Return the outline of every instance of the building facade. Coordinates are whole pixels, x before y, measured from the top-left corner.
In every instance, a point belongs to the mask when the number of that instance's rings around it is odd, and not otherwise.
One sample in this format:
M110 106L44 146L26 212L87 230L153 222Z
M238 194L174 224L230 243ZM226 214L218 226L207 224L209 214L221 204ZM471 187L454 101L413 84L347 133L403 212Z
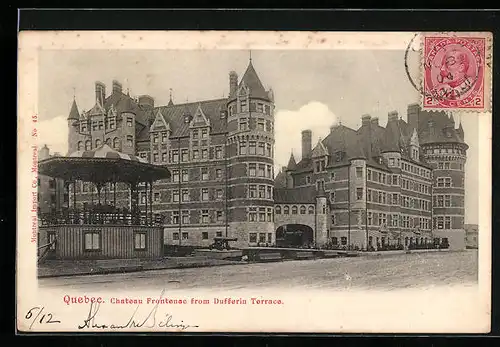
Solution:
M479 242L478 235L478 225L476 224L465 224L465 229L466 237L465 241L466 245L466 248L471 249L477 249L478 247L478 240Z
M339 124L331 127L329 135L313 146L311 130L304 130L302 134L302 159L297 163L292 155L287 166L274 178L274 95L272 89L264 89L251 60L241 79L234 71L229 73L229 97L175 105L171 97L166 106L157 106L151 96L145 95L134 98L123 92L120 82L113 81L112 94L106 95L106 85L100 82L95 83L96 103L90 110L79 112L74 100L68 119L69 133L69 153L90 150L105 144L123 153L137 155L156 165L166 165L172 172L172 179L155 182L153 194L138 193L141 206L153 206L153 212L164 222L164 240L165 244L208 246L216 236L237 237L236 247L271 244L355 245L363 249L397 244L406 245L434 242L449 242L453 248L465 248L464 215L464 169L467 147L461 125L456 129L452 118L441 112L422 111L417 104L408 106L407 122L395 112L389 113L386 127L380 126L378 119L364 114L361 125L357 130ZM114 202L121 207L130 206L129 187L125 184L107 185L99 189L83 182L76 185L77 204L96 201L108 203L112 193Z
M276 222L302 225L302 229L308 230L307 226L315 229L313 243L322 245L330 242L334 245L376 249L390 245L402 245L407 246L432 243L444 243L455 249L464 249L464 168L467 150L461 125L456 129L453 119L442 112L423 112L417 104L408 105L407 122L400 118L396 112L389 112L386 127L379 126L379 120L368 115L362 116L362 126L355 130L340 124L332 127L328 136L312 147L310 130L302 131L302 158L297 164L292 154L289 163L276 178ZM308 213L308 204L327 214L326 225L317 223L315 218L303 224L304 215ZM326 193L328 208L319 209L317 191Z
M164 240L166 244L208 246L217 235L238 238L237 246L245 246L264 242L275 243L273 194L274 186L274 98L272 90L265 90L251 62L240 80L235 71L229 74L229 94L227 98L174 105L172 98L166 106L155 106L153 98L146 95L135 98L123 93L121 83L113 81L112 93L108 96L105 85L98 81L95 85L96 103L90 110L79 112L74 100L68 119L69 133L69 153L90 150L106 144L123 153L137 155L156 165L166 165L172 172L172 179L156 182L151 198L145 191L139 193L140 204L144 207L147 203L164 222ZM76 184L77 205L94 202L109 203L113 194L113 202L120 207L130 206L127 184L118 184L115 191L111 184L99 189L84 182Z

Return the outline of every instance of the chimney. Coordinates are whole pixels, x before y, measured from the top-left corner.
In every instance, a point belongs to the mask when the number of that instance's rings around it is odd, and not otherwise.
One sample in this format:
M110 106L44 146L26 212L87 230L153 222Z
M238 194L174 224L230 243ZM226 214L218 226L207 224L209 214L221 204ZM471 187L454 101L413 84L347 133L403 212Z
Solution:
M371 116L368 114L366 114L361 117L362 119L362 126L364 126L369 125L371 120Z
M420 106L418 103L416 103L408 105L407 110L407 119L408 123L411 128L418 129L419 118Z
M281 170L282 172L286 172L287 170L287 166L282 166Z
M238 80L238 76L236 72L235 71L231 71L229 74L229 97L232 98L236 97L237 92Z
M378 117L373 117L371 120L371 122L372 124L377 126L379 125L379 121Z
M112 92L115 93L122 93L122 84L116 80L113 80L112 85Z
M95 85L96 103L99 103L101 106L104 105L104 101L106 93L105 90L105 84L99 81L97 81L96 80Z
M303 159L310 156L310 154L312 150L312 131L310 130L305 130L303 131L302 132L302 157Z
M154 107L154 100L151 96L147 95L142 95L138 97L138 103L141 108L146 109L153 109Z
M49 158L50 154L50 151L46 144L39 150L39 160L43 160Z
M398 112L396 111L392 111L388 113L388 122L390 122L397 121L398 119Z

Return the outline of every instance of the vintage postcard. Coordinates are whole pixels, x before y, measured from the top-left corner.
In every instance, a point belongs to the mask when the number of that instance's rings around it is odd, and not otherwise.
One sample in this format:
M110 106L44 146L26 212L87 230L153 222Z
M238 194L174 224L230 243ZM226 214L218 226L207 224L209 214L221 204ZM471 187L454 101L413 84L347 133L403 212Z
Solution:
M480 32L198 32L194 31L158 32L24 32L19 33L18 134L17 327L20 332L88 332L451 333L485 333L490 331L491 273L491 114L492 34Z

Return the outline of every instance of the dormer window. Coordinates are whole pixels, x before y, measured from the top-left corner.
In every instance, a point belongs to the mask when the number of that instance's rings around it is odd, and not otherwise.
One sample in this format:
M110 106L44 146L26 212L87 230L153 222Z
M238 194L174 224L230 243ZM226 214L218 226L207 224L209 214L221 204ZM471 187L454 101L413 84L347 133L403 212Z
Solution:
M80 124L80 132L84 133L87 132L87 125L86 121L81 121Z
M163 143L167 142L168 138L168 133L166 132L162 132L162 141Z
M204 139L208 137L208 129L202 129L202 138Z
M343 160L344 156L344 152L340 151L337 151L335 155L336 157L336 162L339 162Z
M126 122L128 127L132 127L133 125L133 118L131 117L127 117Z
M248 110L247 101L245 100L241 100L240 103L241 112L247 112Z
M116 118L113 116L108 119L108 127L111 131L112 130L116 128Z
M193 130L192 135L193 139L198 139L199 135L199 134L198 130Z

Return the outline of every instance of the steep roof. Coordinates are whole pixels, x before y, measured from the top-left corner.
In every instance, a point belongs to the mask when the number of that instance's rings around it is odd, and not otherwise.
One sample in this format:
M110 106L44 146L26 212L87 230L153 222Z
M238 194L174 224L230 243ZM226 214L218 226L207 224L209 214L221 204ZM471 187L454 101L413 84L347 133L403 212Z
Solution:
M67 119L70 120L79 120L80 116L76 102L75 98L73 101L69 115Z
M297 187L289 189L285 188L275 188L274 193L275 203L315 203L317 194L316 187L314 186L305 186L303 187Z
M261 82L255 70L251 61L250 61L246 71L243 76L239 84L240 88L243 84L250 89L250 96L267 100L269 100L269 96Z
M286 188L286 173L282 170L280 170L278 174L275 178L274 183L274 187L277 188Z
M442 111L421 111L419 115L418 132L421 145L431 143L464 143L464 139L460 136L459 129L454 129L454 121L450 119L446 113Z
M211 128L211 133L221 133L225 131L225 119L221 118L221 111L226 109L227 99L217 99L213 100L209 100L183 104L179 104L155 107L152 114L156 114L159 110L170 127L173 137L177 137L188 136L190 123L185 121L185 114L196 115L199 107L202 110L203 114L209 121ZM142 131L137 135L138 140L147 140L147 131Z
M293 153L291 153L289 161L287 166L287 170L295 170L297 166L296 163Z

